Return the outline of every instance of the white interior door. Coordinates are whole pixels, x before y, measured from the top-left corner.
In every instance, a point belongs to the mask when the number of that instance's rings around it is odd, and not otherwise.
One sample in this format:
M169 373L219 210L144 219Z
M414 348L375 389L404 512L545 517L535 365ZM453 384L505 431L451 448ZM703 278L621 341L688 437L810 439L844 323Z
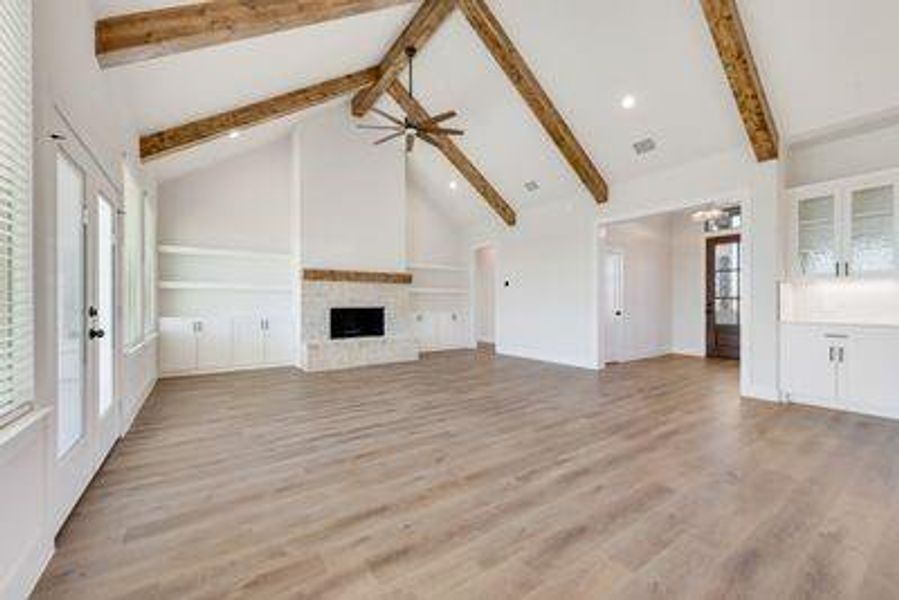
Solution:
M619 362L623 356L624 330L623 283L624 271L624 257L622 252L617 250L607 250L605 256L605 267L604 271L605 291L606 354L606 362Z

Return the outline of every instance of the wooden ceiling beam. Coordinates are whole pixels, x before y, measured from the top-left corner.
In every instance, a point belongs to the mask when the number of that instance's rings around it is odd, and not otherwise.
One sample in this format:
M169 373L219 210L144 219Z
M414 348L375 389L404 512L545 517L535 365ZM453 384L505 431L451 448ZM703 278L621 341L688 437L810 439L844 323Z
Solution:
M211 140L233 131L260 124L292 114L329 101L372 84L378 76L378 67L372 67L365 70L322 82L284 94L144 136L140 137L140 150L142 161L152 160Z
M380 74L374 85L357 93L352 102L352 112L357 117L362 117L367 113L387 90L389 86L406 66L408 62L406 49L410 47L420 50L433 35L455 8L457 0L425 0L408 25L391 46L380 63Z
M779 135L751 50L735 0L701 0L702 8L735 99L747 134L758 161L762 162L779 158Z
M598 204L606 203L608 197L608 187L604 179L559 112L497 19L483 0L458 0L460 8L468 21L560 151Z
M476 167L471 162L452 140L446 136L431 136L432 142L458 171L481 196L493 211L510 227L516 224L517 216L514 210ZM387 91L412 120L419 122L427 120L430 116L424 108L411 96L404 86L394 79L388 86Z
M213 0L186 5L121 15L98 20L95 27L95 52L102 68L136 62L229 42L365 13L412 2L417 0Z

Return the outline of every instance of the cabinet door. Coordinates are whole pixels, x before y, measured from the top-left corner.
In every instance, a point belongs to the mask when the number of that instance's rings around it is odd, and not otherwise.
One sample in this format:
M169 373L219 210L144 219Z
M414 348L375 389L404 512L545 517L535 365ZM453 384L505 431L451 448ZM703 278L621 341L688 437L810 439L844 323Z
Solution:
M292 364L295 358L296 336L293 318L289 315L282 314L265 317L266 325L264 333L264 363L271 365L283 365Z
M797 276L812 278L839 276L840 250L838 196L835 192L823 192L819 195L796 198L795 207L795 232L796 264Z
M199 320L199 330L197 336L197 368L202 371L223 369L232 366L232 332L230 319L222 318L204 318Z
M232 319L233 335L233 365L239 367L248 367L264 363L263 338L263 317L253 315L236 317Z
M899 330L866 330L854 333L846 345L841 370L841 394L846 405L849 410L893 418L899 418Z
M837 399L835 351L831 349L838 345L836 341L825 336L829 334L814 326L795 326L785 325L782 330L782 365L783 391L787 392L795 402L810 403L830 407L836 407Z
M178 318L159 318L159 367L162 374L184 373L195 370L197 362L197 353L196 336L194 332L194 320Z
M858 276L889 275L895 272L897 264L896 197L896 186L890 181L881 181L850 188L846 196L844 236L844 275Z
M423 311L415 314L413 326L416 340L421 351L430 351L434 349L436 345L436 331L434 317L433 313Z

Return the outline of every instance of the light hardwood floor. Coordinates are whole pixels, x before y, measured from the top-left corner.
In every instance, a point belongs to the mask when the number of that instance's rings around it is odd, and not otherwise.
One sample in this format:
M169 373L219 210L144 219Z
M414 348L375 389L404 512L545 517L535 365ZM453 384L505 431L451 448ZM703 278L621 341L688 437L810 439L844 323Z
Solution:
M738 398L736 364L675 356L612 367L603 374L474 352L430 355L419 363L325 374L306 374L285 370L162 381L127 438L118 445L58 538L58 550L36 592L36 598L132 599L259 598L460 599L699 598L899 598L899 423L800 407L785 407Z

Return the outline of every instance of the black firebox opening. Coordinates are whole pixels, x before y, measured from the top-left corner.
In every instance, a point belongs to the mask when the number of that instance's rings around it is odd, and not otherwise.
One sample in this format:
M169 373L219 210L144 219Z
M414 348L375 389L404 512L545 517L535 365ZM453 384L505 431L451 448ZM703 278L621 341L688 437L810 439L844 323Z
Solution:
M384 307L372 307L370 308L332 308L330 316L330 329L331 339L338 339L368 337L384 337Z

